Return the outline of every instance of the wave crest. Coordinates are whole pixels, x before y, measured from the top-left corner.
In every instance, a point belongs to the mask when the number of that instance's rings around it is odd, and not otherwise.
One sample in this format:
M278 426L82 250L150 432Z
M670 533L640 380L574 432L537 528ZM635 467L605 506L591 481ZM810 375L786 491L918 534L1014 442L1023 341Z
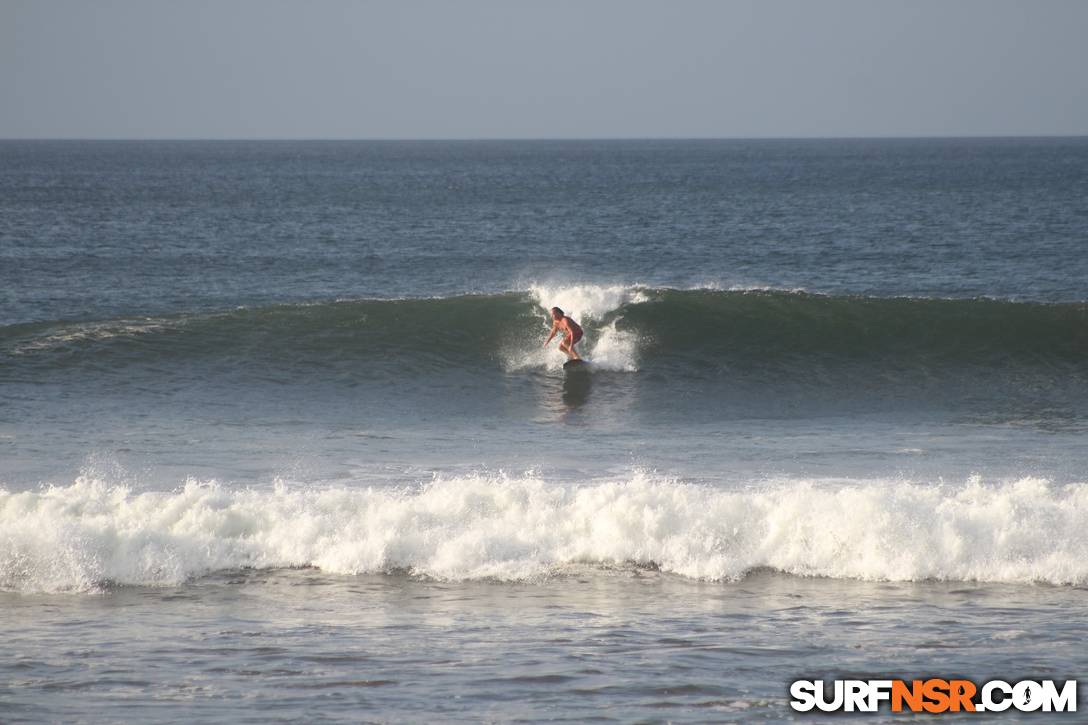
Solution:
M768 568L796 575L877 580L954 580L1080 584L1088 582L1088 485L1057 486L1038 478L988 484L976 479L957 487L901 481L777 481L743 490L721 490L637 472L628 479L573 486L549 483L536 476L472 476L441 479L416 489L231 490L213 482L190 481L172 493L138 493L85 476L68 486L0 496L0 589L20 592L88 591L107 583L127 585L175 585L209 572L238 568L316 567L339 574L406 571L413 575L449 580L527 580L559 573L571 565L648 566L681 576L707 580L734 580L755 569Z

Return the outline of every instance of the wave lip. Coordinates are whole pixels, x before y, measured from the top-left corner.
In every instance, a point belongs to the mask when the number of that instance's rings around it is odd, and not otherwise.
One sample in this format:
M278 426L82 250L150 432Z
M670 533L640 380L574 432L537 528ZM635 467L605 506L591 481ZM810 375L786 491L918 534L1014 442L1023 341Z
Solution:
M714 581L736 580L757 569L771 569L795 575L897 581L940 580L1066 584L1088 583L1088 485L1058 486L1036 477L994 484L974 479L958 487L902 481L836 481L782 480L743 490L710 489L636 471L629 479L574 486L549 483L535 476L472 476L440 479L415 490L331 488L308 490L234 490L209 482L190 481L172 493L137 493L85 476L68 486L23 493L0 492L0 590L23 592L91 591L106 584L171 586L210 572L238 568L317 567L333 573L403 572L443 580L528 581L557 574L572 566L646 566L689 578Z

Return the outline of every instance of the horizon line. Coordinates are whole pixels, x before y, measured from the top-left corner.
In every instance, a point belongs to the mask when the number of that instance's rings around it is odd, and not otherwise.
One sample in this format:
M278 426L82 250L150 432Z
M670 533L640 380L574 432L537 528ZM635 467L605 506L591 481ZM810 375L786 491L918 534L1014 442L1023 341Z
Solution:
M1088 138L1088 133L1034 134L996 134L872 135L756 136L632 136L482 137L318 137L256 136L252 137L210 136L160 136L138 137L110 136L22 136L0 137L0 142L243 142L387 142L394 143L417 142L540 142L621 141L752 141L885 140L1052 139Z

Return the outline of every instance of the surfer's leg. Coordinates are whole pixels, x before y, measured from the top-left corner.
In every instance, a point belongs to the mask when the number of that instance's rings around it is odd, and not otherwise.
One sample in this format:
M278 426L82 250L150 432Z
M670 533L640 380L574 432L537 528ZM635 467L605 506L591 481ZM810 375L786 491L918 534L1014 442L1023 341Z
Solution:
M574 348L577 343L582 339L582 335L577 335L571 340L568 346L568 354L571 359L577 360L581 359L579 354Z

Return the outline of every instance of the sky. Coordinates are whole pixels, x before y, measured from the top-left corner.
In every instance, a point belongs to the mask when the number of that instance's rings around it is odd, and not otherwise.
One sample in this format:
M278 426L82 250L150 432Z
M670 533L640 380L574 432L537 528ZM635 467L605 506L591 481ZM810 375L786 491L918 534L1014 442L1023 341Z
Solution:
M280 138L289 139L668 138L1085 135L1088 127L1088 0L519 0L0 0L0 138Z

